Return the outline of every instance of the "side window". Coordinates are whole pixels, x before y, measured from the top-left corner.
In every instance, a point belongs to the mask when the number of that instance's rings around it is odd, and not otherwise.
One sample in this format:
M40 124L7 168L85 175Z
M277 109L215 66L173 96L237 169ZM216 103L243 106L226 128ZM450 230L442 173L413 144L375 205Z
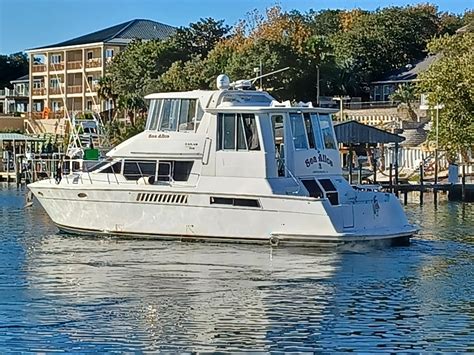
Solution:
M309 113L305 113L303 114L305 126L310 149L314 149L315 147L315 139L313 130L312 125L311 118Z
M304 124L302 115L299 113L290 113L290 125L294 144L295 150L301 150L308 149L307 137Z
M256 119L254 114L243 114L239 115L241 120L242 120L245 134L245 138L247 143L247 150L260 150L257 125Z
M147 161L129 160L125 160L124 163L123 173L124 177L128 180L137 180L142 177L149 176L155 176L156 168L156 161Z
M156 130L157 128L160 115L160 112L163 100L153 100L150 105L147 121L146 129L149 130Z
M260 150L257 125L255 115L251 114L226 114L218 114L218 126L217 124L218 141L217 150L244 150L246 151L251 150Z
M180 100L181 104L179 116L179 121L178 130L186 132L187 131L194 131L194 127L196 119L196 101L198 100L192 99L184 99Z
M322 141L321 132L319 121L317 113L311 113L311 119L313 130L313 132L317 149L324 149L324 146Z
M156 114L159 122L159 130L166 131L194 132L199 125L201 118L204 113L199 104L197 99L166 99L162 100L155 100L160 103L156 110ZM152 116L149 116L149 123L147 123L147 127L153 127L153 121Z
M160 161L158 167L158 181L165 182L169 182L172 172L172 162L170 161Z
M235 124L236 122L235 117L236 119L235 114L225 114L223 115L222 124L222 131L223 143L222 147L224 150L228 149L233 150L235 150L235 139L236 129Z
M333 132L331 121L329 115L319 115L319 118L322 136L325 148L328 149L337 149L336 144L334 137Z
M176 131L178 123L179 107L180 100L176 99L163 99L163 107L161 115L161 120L159 130L168 131Z
M177 181L183 182L184 181L188 181L193 165L194 161L160 161L158 167L158 181L164 182Z
M173 173L173 180L176 181L188 181L193 165L193 161L176 161L174 162Z
M121 171L121 161L120 161L111 165L100 171L98 172L101 173L112 173L119 174Z

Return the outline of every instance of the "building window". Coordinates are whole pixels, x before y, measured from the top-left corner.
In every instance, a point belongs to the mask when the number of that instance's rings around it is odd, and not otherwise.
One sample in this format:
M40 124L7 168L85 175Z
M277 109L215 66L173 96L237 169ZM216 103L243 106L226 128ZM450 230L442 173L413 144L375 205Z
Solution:
M51 63L54 64L58 64L62 62L62 55L60 54L55 54L51 55Z
M384 85L383 88L383 101L389 101L389 98L391 94L393 91L393 86L391 85Z
M91 100L87 100L87 102L86 107L88 111L92 111L92 107L93 103Z
M93 58L93 53L92 51L88 51L87 54L87 60L92 60Z
M52 111L55 112L59 112L60 110L60 102L58 101L52 101L51 106L52 104Z
M50 78L50 87L53 88L59 88L60 86L60 80L56 78L52 78L51 80Z
M374 94L373 96L375 101L381 101L381 86L377 85L375 86L374 87Z
M112 59L114 55L114 50L112 49L106 49L105 56L108 59Z

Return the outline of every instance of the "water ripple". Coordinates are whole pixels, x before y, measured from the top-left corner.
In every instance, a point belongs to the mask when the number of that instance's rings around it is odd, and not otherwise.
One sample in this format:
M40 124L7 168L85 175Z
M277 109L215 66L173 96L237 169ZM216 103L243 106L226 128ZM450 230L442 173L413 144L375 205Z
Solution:
M474 205L442 202L438 207L409 205L407 209L410 220L420 225L423 230L410 246L397 248L367 248L357 246L338 252L299 248L273 249L263 246L169 242L59 235L40 206L24 209L24 191L4 187L0 191L0 352L36 352L57 351L80 352L234 351L343 352L347 351L434 352L474 351L474 234Z

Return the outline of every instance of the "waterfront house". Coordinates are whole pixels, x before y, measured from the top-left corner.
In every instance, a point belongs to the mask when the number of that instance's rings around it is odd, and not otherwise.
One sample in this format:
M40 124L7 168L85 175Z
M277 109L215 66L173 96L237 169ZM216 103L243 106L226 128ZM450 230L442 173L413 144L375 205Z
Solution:
M28 112L28 105L29 97L28 99L29 89L29 76L28 74L16 79L9 82L13 85L12 89L8 88L0 89L0 114L9 115L13 115L20 114Z
M103 111L111 108L111 102L100 102L97 93L97 86L99 79L104 76L107 64L134 39L150 40L157 39L164 39L170 36L176 30L172 26L150 20L136 19L65 41L28 50L30 66L29 83L29 105L33 117L40 118L63 116L66 109L70 111Z

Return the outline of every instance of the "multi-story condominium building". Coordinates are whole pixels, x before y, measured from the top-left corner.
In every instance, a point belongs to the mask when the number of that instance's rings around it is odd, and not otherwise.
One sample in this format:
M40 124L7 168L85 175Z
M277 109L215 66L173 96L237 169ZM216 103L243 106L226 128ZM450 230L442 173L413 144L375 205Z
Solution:
M97 86L99 79L105 75L106 67L115 55L124 49L134 39L150 40L155 39L165 39L175 32L175 27L149 20L136 19L121 24L59 43L28 50L30 66L29 83L29 106L33 117L61 115L66 109L70 112L85 111L103 111L111 108L111 102L100 102L97 93Z

